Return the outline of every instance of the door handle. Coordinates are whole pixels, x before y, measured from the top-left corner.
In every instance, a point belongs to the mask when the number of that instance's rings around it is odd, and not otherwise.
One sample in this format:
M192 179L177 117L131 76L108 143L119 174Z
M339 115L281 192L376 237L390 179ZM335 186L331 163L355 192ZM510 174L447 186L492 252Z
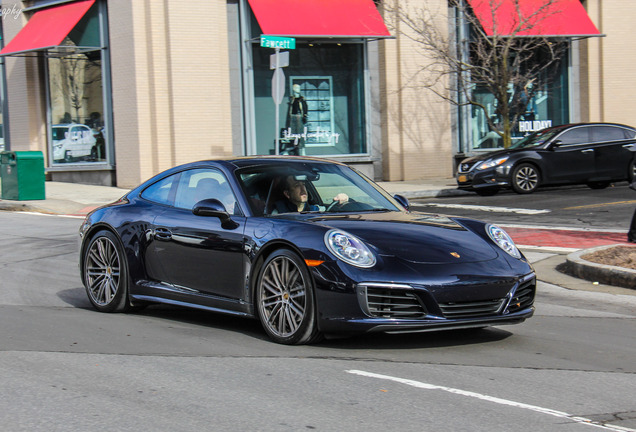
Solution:
M154 233L154 237L159 240L170 240L172 236L172 235L171 231L165 228L157 228Z
M594 149L586 149L584 150L580 151L583 153L595 152L594 151Z
M625 144L621 146L624 148L636 148L636 144Z

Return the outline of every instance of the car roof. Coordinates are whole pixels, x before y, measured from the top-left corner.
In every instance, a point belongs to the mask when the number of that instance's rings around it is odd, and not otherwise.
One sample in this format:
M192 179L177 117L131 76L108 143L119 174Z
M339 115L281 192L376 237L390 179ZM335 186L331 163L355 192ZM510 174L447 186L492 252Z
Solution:
M561 125L554 126L546 129L563 129L582 126L613 126L626 128L636 130L636 128L632 126L627 125L618 123L606 122L581 122L579 123L573 123Z
M135 190L141 190L154 182L159 178L163 178L177 172L200 167L216 167L228 172L232 172L238 169L271 165L301 165L309 163L315 164L336 165L346 166L346 164L321 158L296 156L243 156L245 157L224 158L204 160L178 165L159 173L140 184Z

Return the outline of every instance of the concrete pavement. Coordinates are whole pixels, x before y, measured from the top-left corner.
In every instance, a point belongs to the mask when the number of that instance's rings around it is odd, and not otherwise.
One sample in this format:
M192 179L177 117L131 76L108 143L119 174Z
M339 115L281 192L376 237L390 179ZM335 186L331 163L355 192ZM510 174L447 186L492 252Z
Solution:
M619 279L633 281L630 288L636 288L636 271L594 264L581 259L581 251L613 244L623 244L627 242L626 232L604 232L510 226L504 227L533 264L541 281L566 288L574 289L636 295L636 291L609 285ZM46 182L46 199L18 201L0 199L0 210L11 211L26 211L49 214L81 217L97 207L115 201L127 193L128 189L112 187L56 182ZM380 186L392 194L401 194L410 199L459 195L470 193L456 189L455 179L438 179L432 180L405 182L379 182ZM591 281L571 277L555 269L566 265L584 266L586 275Z

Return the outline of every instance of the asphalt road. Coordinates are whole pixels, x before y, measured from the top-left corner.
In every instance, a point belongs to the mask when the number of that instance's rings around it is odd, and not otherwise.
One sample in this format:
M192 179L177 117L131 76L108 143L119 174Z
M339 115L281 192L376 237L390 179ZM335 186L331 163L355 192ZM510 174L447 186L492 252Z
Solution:
M571 291L540 283L535 317L520 325L479 330L397 335L376 335L328 341L312 346L290 347L270 343L257 321L167 307L150 307L138 314L103 314L92 310L82 288L77 267L77 232L81 219L0 212L0 330L0 424L5 431L75 431L128 430L177 431L205 430L440 431L537 431L636 430L636 296Z
M490 197L484 197L473 193L466 195L449 197L411 200L412 209L416 210L483 219L503 224L523 224L549 226L559 226L586 229L613 229L627 231L636 206L636 192L628 187L628 183L622 182L601 190L593 190L585 186L575 186L548 188L543 188L532 194L522 195L507 190Z

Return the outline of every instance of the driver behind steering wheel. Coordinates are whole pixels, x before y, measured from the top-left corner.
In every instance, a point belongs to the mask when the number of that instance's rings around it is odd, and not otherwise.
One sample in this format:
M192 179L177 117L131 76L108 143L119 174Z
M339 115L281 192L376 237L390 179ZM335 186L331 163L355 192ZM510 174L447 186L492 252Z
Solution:
M313 211L320 211L319 206L308 204L308 192L304 181L296 179L294 175L290 175L286 177L285 176L283 194L285 199L277 200L274 214L279 213ZM338 202L338 205L343 205L349 201L349 197L345 193L340 193L333 198L334 203Z

